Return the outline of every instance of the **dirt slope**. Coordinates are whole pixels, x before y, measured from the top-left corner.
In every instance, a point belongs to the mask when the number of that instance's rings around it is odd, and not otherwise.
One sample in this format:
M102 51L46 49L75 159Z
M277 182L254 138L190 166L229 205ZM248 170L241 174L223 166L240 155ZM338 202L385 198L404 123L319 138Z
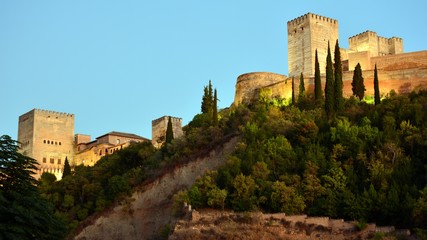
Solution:
M151 239L158 236L158 231L172 220L172 213L171 198L175 193L184 188L191 186L199 176L203 174L208 170L214 170L224 163L227 157L235 148L238 139L236 136L222 146L210 152L209 156L195 160L164 175L153 182L142 187L144 190L134 192L130 198L120 205L98 217L92 224L85 227L74 239L80 240L99 239L119 239L123 240L142 239Z

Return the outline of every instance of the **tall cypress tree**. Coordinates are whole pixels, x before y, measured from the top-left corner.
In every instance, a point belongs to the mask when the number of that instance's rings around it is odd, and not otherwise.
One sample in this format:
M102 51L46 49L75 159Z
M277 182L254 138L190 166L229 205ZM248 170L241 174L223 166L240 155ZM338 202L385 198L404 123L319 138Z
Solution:
M374 99L375 105L377 105L381 103L379 87L379 83L378 76L377 67L375 63L374 74Z
M66 177L67 176L71 175L71 168L69 164L68 158L66 157L65 159L63 173L62 178Z
M304 78L302 71L300 75L299 90L299 97L300 99L304 97L305 93Z
M362 75L362 72L360 63L358 63L355 68L353 78L352 85L352 89L353 95L359 98L359 100L362 100L364 97L365 88L364 83L364 79Z
M213 116L212 114L213 120L213 124L216 125L218 124L218 116L217 101L218 101L217 96L217 91L215 88L214 92L213 109L212 108L213 112Z
M167 125L166 136L166 143L171 143L174 138L172 123L172 120L170 116L169 116Z
M328 116L331 116L334 111L335 106L334 99L335 101L334 92L334 74L332 61L329 43L328 41L328 52L326 62L326 74L325 95L325 110Z
M316 48L315 55L315 73L314 77L315 83L314 81L315 86L314 87L315 101L318 102L322 101L323 97L321 82L320 69L318 58L318 55L317 50Z
M295 105L295 90L294 87L295 89L294 82L294 77L292 77L292 105Z
M341 61L340 50L338 41L337 39L335 47L334 60L334 75L335 79L334 84L335 104L335 108L333 109L337 112L338 112L342 111L344 106L343 90L342 71L342 65Z
M201 112L203 113L207 113L211 111L213 106L213 91L212 87L211 80L209 80L209 85L204 87L204 94L202 98Z

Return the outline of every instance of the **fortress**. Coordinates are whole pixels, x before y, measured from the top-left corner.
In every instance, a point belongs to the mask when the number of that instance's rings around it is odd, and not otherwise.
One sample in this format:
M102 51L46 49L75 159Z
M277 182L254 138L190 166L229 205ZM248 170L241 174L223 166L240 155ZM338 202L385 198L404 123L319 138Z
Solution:
M64 113L37 109L33 109L19 117L18 130L18 142L20 142L21 153L35 159L39 165L34 177L38 179L44 171L54 174L58 180L62 178L63 169L66 158L72 167L82 164L86 166L92 166L102 157L124 148L135 142L150 142L150 140L134 134L119 132L110 132L92 140L90 135L80 134L74 134L74 114ZM152 132L153 130L153 145L160 148L165 140L168 117L165 116L153 121ZM178 137L183 134L181 125L183 119L171 117L173 125L174 137Z
M290 98L292 90L291 82L293 76L295 80L294 85L298 89L300 73L303 73L306 88L309 92L314 90L314 72L315 52L317 48L322 81L324 85L327 51L329 42L333 59L335 43L339 39L338 30L338 21L330 18L321 16L309 13L287 22L288 45L288 76L272 73L261 72L244 74L238 77L236 85L236 91L234 105L249 101L257 97L262 89L272 90L272 97ZM352 95L351 85L354 67L360 62L363 72L364 82L366 90L365 96L374 96L373 79L374 66L377 65L379 80L380 91L383 96L393 90L399 93L407 93L414 90L427 88L427 51L404 53L403 39L396 37L387 38L379 36L374 31L367 31L349 38L349 49L340 49L343 71L343 94L347 97Z

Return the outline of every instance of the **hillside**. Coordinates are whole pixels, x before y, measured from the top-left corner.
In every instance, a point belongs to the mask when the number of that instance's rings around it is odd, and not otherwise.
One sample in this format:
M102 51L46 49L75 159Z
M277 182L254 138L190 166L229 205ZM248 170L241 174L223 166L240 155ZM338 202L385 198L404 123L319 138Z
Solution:
M96 219L81 230L74 239L130 239L148 239L160 235L159 231L168 224L173 225L173 220L172 203L171 199L174 194L180 190L190 187L198 177L205 173L205 171L215 169L224 163L226 158L234 149L237 142L238 138L233 138L226 143L210 152L208 156L197 159L177 168L161 176L153 182L143 185L141 190L134 192L130 198L128 198L119 205L103 213Z

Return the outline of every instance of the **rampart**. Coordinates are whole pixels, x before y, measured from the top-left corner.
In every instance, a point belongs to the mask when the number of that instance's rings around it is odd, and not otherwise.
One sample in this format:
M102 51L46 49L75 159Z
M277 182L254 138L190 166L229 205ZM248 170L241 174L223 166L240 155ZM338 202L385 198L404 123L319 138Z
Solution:
M237 79L236 87L236 91L235 95L234 104L237 105L241 103L247 103L253 100L258 98L261 90L268 90L273 97L278 97L290 99L292 91L292 81L284 75L274 73L266 72L254 72L240 75Z
M169 120L169 116L164 116L159 118L152 121L152 143L154 147L159 148L163 145L166 139L166 137L167 125ZM174 117L170 117L172 124L172 129L174 137L175 138L177 138L183 135L182 124L182 119L180 118Z

